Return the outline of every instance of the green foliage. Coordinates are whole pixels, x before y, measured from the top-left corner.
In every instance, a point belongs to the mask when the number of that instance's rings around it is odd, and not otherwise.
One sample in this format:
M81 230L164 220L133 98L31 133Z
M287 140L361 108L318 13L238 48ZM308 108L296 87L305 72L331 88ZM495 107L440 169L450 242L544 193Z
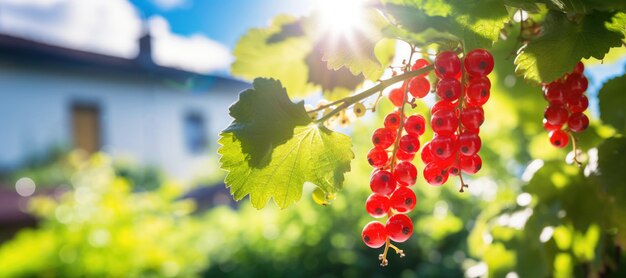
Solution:
M626 94L624 94L624 88L626 88L626 76L621 76L608 81L603 86L599 93L600 111L600 117L604 123L611 125L617 130L623 133L626 132L626 112L624 108L626 105Z
M625 36L613 27L606 26L613 21L615 13L609 12L595 12L584 16L577 21L572 21L564 14L551 10L545 18L543 34L528 43L517 57L515 61L519 73L523 74L525 78L537 82L552 82L572 70L579 60L591 58L602 59L611 47L620 47ZM626 21L619 23L615 23L623 28Z
M382 30L389 24L383 16L374 10L367 10L362 17L363 22L367 22L365 26L361 26L353 31L355 32L349 36L339 37L333 41L330 33L331 39L325 43L323 60L328 62L328 68L335 70L345 67L349 69L352 74L356 75L363 74L368 80L377 80L382 74L386 65L392 61L395 48L395 41L391 40L383 40Z
M271 79L256 79L253 84L254 88L241 93L240 98L230 109L230 114L235 120L221 135L219 142L222 146L218 151L222 168L229 171L225 181L237 201L249 194L254 207L263 208L271 197L282 209L301 198L304 181L312 182L326 192L332 193L341 188L343 181L343 174L350 170L350 162L353 158L350 138L342 134L333 132L322 126L310 124L311 120L305 110L302 103L296 104L291 101L279 82Z

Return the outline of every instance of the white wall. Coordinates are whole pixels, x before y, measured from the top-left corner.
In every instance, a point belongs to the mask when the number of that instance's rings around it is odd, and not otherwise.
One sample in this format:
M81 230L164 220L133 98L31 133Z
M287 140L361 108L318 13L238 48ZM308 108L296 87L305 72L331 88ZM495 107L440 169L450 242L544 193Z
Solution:
M96 104L100 107L102 116L102 128L103 150L116 157L131 157L139 163L150 164L159 166L175 178L185 181L190 179L199 171L213 171L217 169L207 169L210 156L216 155L218 133L229 124L231 120L227 113L229 105L237 99L237 89L194 94L159 85L154 82L141 78L106 75L95 72L85 72L44 68L37 69L0 62L0 167L15 167L28 155L45 153L51 146L62 144L71 146L72 135L71 116L71 105L75 102L88 102ZM207 154L199 156L188 152L185 145L184 130L184 117L188 111L201 112L206 120L209 145Z

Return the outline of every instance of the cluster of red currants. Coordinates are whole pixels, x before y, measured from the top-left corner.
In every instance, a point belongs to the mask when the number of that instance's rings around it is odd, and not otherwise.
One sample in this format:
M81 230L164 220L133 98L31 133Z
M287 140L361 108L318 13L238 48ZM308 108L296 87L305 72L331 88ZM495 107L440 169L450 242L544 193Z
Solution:
M544 97L550 103L544 113L543 127L549 132L549 139L552 145L558 148L562 148L568 145L569 141L567 130L574 132L581 132L587 129L589 125L589 119L583 112L588 108L588 99L585 94L588 84L588 79L583 75L584 67L583 62L578 62L573 71L562 78L543 86ZM567 129L562 128L567 124Z
M469 52L462 62L455 53L449 51L438 54L434 62L436 75L440 79L436 87L438 101L431 109L431 126L435 134L432 140L424 145L421 155L422 160L426 165L423 171L424 178L429 184L437 186L441 185L447 181L449 174L459 175L463 172L469 174L474 174L479 171L482 166L482 160L478 154L481 147L481 140L479 136L479 130L484 121L484 112L482 106L489 100L491 84L487 76L493 69L494 63L492 55L484 49L476 49ZM462 183L460 192L467 185Z
M413 231L413 224L410 218L404 215L414 208L416 201L416 194L408 187L416 183L418 170L411 162L420 147L419 137L425 132L425 118L418 114L405 117L401 108L385 116L384 127L374 131L372 138L374 146L367 155L368 162L375 168L371 175L370 186L373 193L369 196L366 202L366 210L374 218L388 217L385 225L377 221L373 221L366 224L362 232L362 238L365 244L373 249L388 244L380 259L383 266L387 264L386 254L387 248L392 247L403 257L402 251L389 243L389 239L395 242L403 242L409 239ZM405 89L415 98L421 98L427 95L430 90L430 84L424 74L413 78L401 87L392 90L389 95L391 102L398 107L402 107L405 103ZM411 69L416 70L429 65L426 60L420 58Z

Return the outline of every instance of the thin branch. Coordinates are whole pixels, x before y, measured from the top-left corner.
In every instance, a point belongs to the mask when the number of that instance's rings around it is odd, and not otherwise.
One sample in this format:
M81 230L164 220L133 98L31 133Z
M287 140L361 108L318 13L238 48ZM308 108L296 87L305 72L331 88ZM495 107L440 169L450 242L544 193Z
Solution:
M433 70L434 66L432 64L425 67L414 71L410 71L400 75L395 76L385 80L383 80L376 85L358 94L347 97L341 100L343 103L337 107L332 111L316 121L315 122L319 124L322 124L343 109L347 108L353 104L362 100L378 92L383 90L389 86L412 77L427 73L432 70Z

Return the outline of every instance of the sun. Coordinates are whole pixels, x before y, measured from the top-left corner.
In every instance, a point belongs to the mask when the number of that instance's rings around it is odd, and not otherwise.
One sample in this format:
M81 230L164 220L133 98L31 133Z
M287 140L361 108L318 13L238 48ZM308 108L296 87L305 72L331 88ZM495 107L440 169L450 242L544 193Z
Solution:
M318 0L316 3L316 9L318 13L318 23L321 30L325 33L329 33L335 36L349 36L357 30L361 28L367 23L364 18L364 9L366 0Z

